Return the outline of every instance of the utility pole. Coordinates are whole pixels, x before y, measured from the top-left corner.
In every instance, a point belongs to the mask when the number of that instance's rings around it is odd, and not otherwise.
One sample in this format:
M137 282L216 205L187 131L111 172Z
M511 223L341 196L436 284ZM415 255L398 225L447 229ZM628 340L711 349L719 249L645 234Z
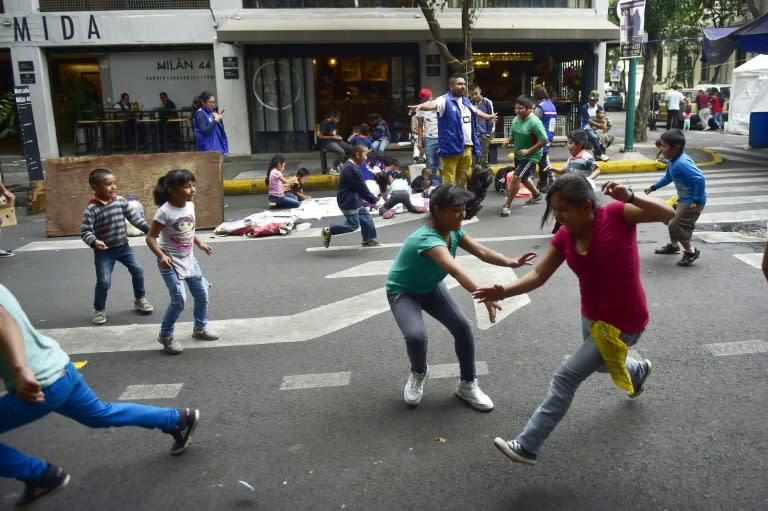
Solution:
M623 150L625 152L634 151L634 129L635 125L636 95L637 58L629 58L629 81L627 90L625 134L625 142Z

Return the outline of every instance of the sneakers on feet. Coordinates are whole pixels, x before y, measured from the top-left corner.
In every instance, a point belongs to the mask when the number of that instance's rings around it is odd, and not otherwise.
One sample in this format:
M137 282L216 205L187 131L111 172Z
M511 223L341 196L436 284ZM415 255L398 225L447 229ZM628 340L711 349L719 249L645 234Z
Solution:
M490 397L483 392L479 387L477 379L470 382L460 380L456 388L455 395L469 404L476 409L482 411L487 412L494 409L494 405Z
M680 252L680 247L676 244L667 243L667 244L661 247L654 250L654 254L676 254Z
M26 482L24 491L21 497L16 503L15 509L25 509L32 504L40 499L49 495L57 490L66 486L70 480L70 476L61 467L49 463L45 471L37 478L29 482Z
M607 155L605 154L603 154L599 156L599 159L604 162L610 160L610 157Z
M395 212L394 209L389 209L382 214L382 217L385 219L390 219L394 217L395 216Z
M153 312L154 309L152 304L144 297L135 300L134 305L135 309L141 312L148 313Z
M652 364L650 360L646 359L641 363L644 365L645 371L644 376L638 384L636 388L634 393L628 393L628 397L632 399L637 398L645 390L644 386L652 370Z
M92 316L92 323L98 325L105 324L107 321L106 315L104 310L94 310Z
M537 457L523 448L516 440L507 441L497 436L494 440L494 445L506 456L512 461L525 464L534 465L537 463Z
M0 258L3 258L12 257L15 255L12 250L0 250Z
M187 408L185 409L179 409L180 417L179 421L174 429L169 432L174 438L174 442L171 451L171 455L178 455L183 453L187 448L199 421L200 413L198 409L193 409Z
M335 168L333 168L329 170L328 174L334 176L339 176L340 174L340 172Z
M410 407L414 407L418 405L422 399L424 382L427 376L428 370L423 373L419 373L411 371L407 382L404 389L404 402Z
M501 217L505 217L509 216L511 212L510 207L509 207L505 205L501 208L500 215Z
M532 197L525 202L526 205L531 205L535 204L539 202L544 198L544 194L540 192L535 196Z
M692 263L700 256L701 252L698 248L694 248L694 252L684 251L681 259L677 263L678 266L688 266Z
M165 352L172 354L179 354L183 352L183 348L179 342L175 340L173 334L167 335L162 335L162 334L158 336L158 342L162 344Z
M213 341L218 340L220 336L214 331L206 325L200 327L193 327L192 337L198 339L208 341Z
M372 240L365 240L361 243L362 247L377 247L381 246L381 243L374 239L370 239Z
M321 234L322 239L324 247L327 248L329 247L331 240L331 235L330 228L326 227L322 229Z

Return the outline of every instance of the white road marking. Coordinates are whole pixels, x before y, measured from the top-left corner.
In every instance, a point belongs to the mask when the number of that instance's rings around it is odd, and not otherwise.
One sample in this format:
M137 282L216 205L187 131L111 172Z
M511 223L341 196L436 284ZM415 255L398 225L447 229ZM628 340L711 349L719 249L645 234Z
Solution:
M428 367L428 378L431 379L456 378L460 378L460 367L458 363L447 363L445 364L430 364ZM476 375L486 375L489 373L487 363L484 361L476 361Z
M755 236L750 236L742 233L736 232L714 231L710 232L706 231L694 231L693 236L707 243L729 243L752 242L764 242L766 239Z
M217 331L221 337L218 341L197 341L185 336L182 332L192 332L193 322L180 322L176 324L176 337L186 349L211 348L301 342L317 339L390 310L384 288L378 288L365 293L290 315L282 316L216 320L209 322L213 330ZM156 340L159 332L159 324L89 326L41 330L44 334L56 339L68 354L156 350L162 349ZM489 265L471 256L457 258L479 283L489 285L495 282L508 282L517 278L513 270ZM511 298L501 302L502 310L497 312L497 324L516 310L531 302L527 294ZM485 305L474 303L478 329L485 330L491 326ZM377 271L368 275L384 275L391 261L380 261L371 266ZM458 283L450 277L445 280L449 288L457 287ZM338 314L338 310L355 310L355 314ZM360 271L372 263L366 263L357 267ZM355 275L354 269L350 269L348 276Z
M284 376L279 390L289 390L308 389L345 386L349 385L351 374L350 372L336 372L334 373L319 373L311 374L289 375Z
M157 399L173 399L177 397L183 387L184 383L177 383L175 384L159 384L137 385L128 385L124 391L117 400L126 401L144 400Z
M698 223L722 223L743 222L766 221L768 218L768 209L757 209L726 212L707 213L705 208L705 212L701 214L697 222Z
M734 254L734 257L758 269L762 269L762 262L763 254L759 253L750 253L746 254ZM760 239L757 241L766 241L761 239Z
M709 350L713 356L729 356L768 352L768 342L756 339L756 340L739 341L722 343L716 343L703 345Z

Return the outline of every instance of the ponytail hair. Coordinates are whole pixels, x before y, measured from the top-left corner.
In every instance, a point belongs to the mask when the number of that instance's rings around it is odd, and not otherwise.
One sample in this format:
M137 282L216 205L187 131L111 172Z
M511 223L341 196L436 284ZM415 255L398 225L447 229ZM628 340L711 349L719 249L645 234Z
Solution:
M195 182L195 177L193 173L186 169L173 169L164 176L159 178L153 192L154 203L159 207L170 200L171 196L169 190L183 186L190 182Z
M265 179L265 183L268 187L269 183L269 178L273 169L277 168L277 164L278 165L286 162L286 158L281 154L277 154L272 157L267 170L267 174Z

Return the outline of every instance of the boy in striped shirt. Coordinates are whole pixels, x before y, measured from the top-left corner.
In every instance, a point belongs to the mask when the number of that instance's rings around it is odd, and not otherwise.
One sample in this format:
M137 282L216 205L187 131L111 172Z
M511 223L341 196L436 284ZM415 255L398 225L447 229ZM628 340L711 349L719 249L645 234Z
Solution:
M105 310L107 294L111 284L111 276L116 262L123 264L131 274L134 293L134 308L142 313L152 313L153 307L145 296L143 269L129 244L125 226L126 220L146 234L150 227L137 211L130 208L126 199L116 194L115 176L107 169L97 168L89 174L89 184L95 192L84 211L81 223L81 239L93 249L97 281L95 288L94 309L91 321L98 326L107 322Z

